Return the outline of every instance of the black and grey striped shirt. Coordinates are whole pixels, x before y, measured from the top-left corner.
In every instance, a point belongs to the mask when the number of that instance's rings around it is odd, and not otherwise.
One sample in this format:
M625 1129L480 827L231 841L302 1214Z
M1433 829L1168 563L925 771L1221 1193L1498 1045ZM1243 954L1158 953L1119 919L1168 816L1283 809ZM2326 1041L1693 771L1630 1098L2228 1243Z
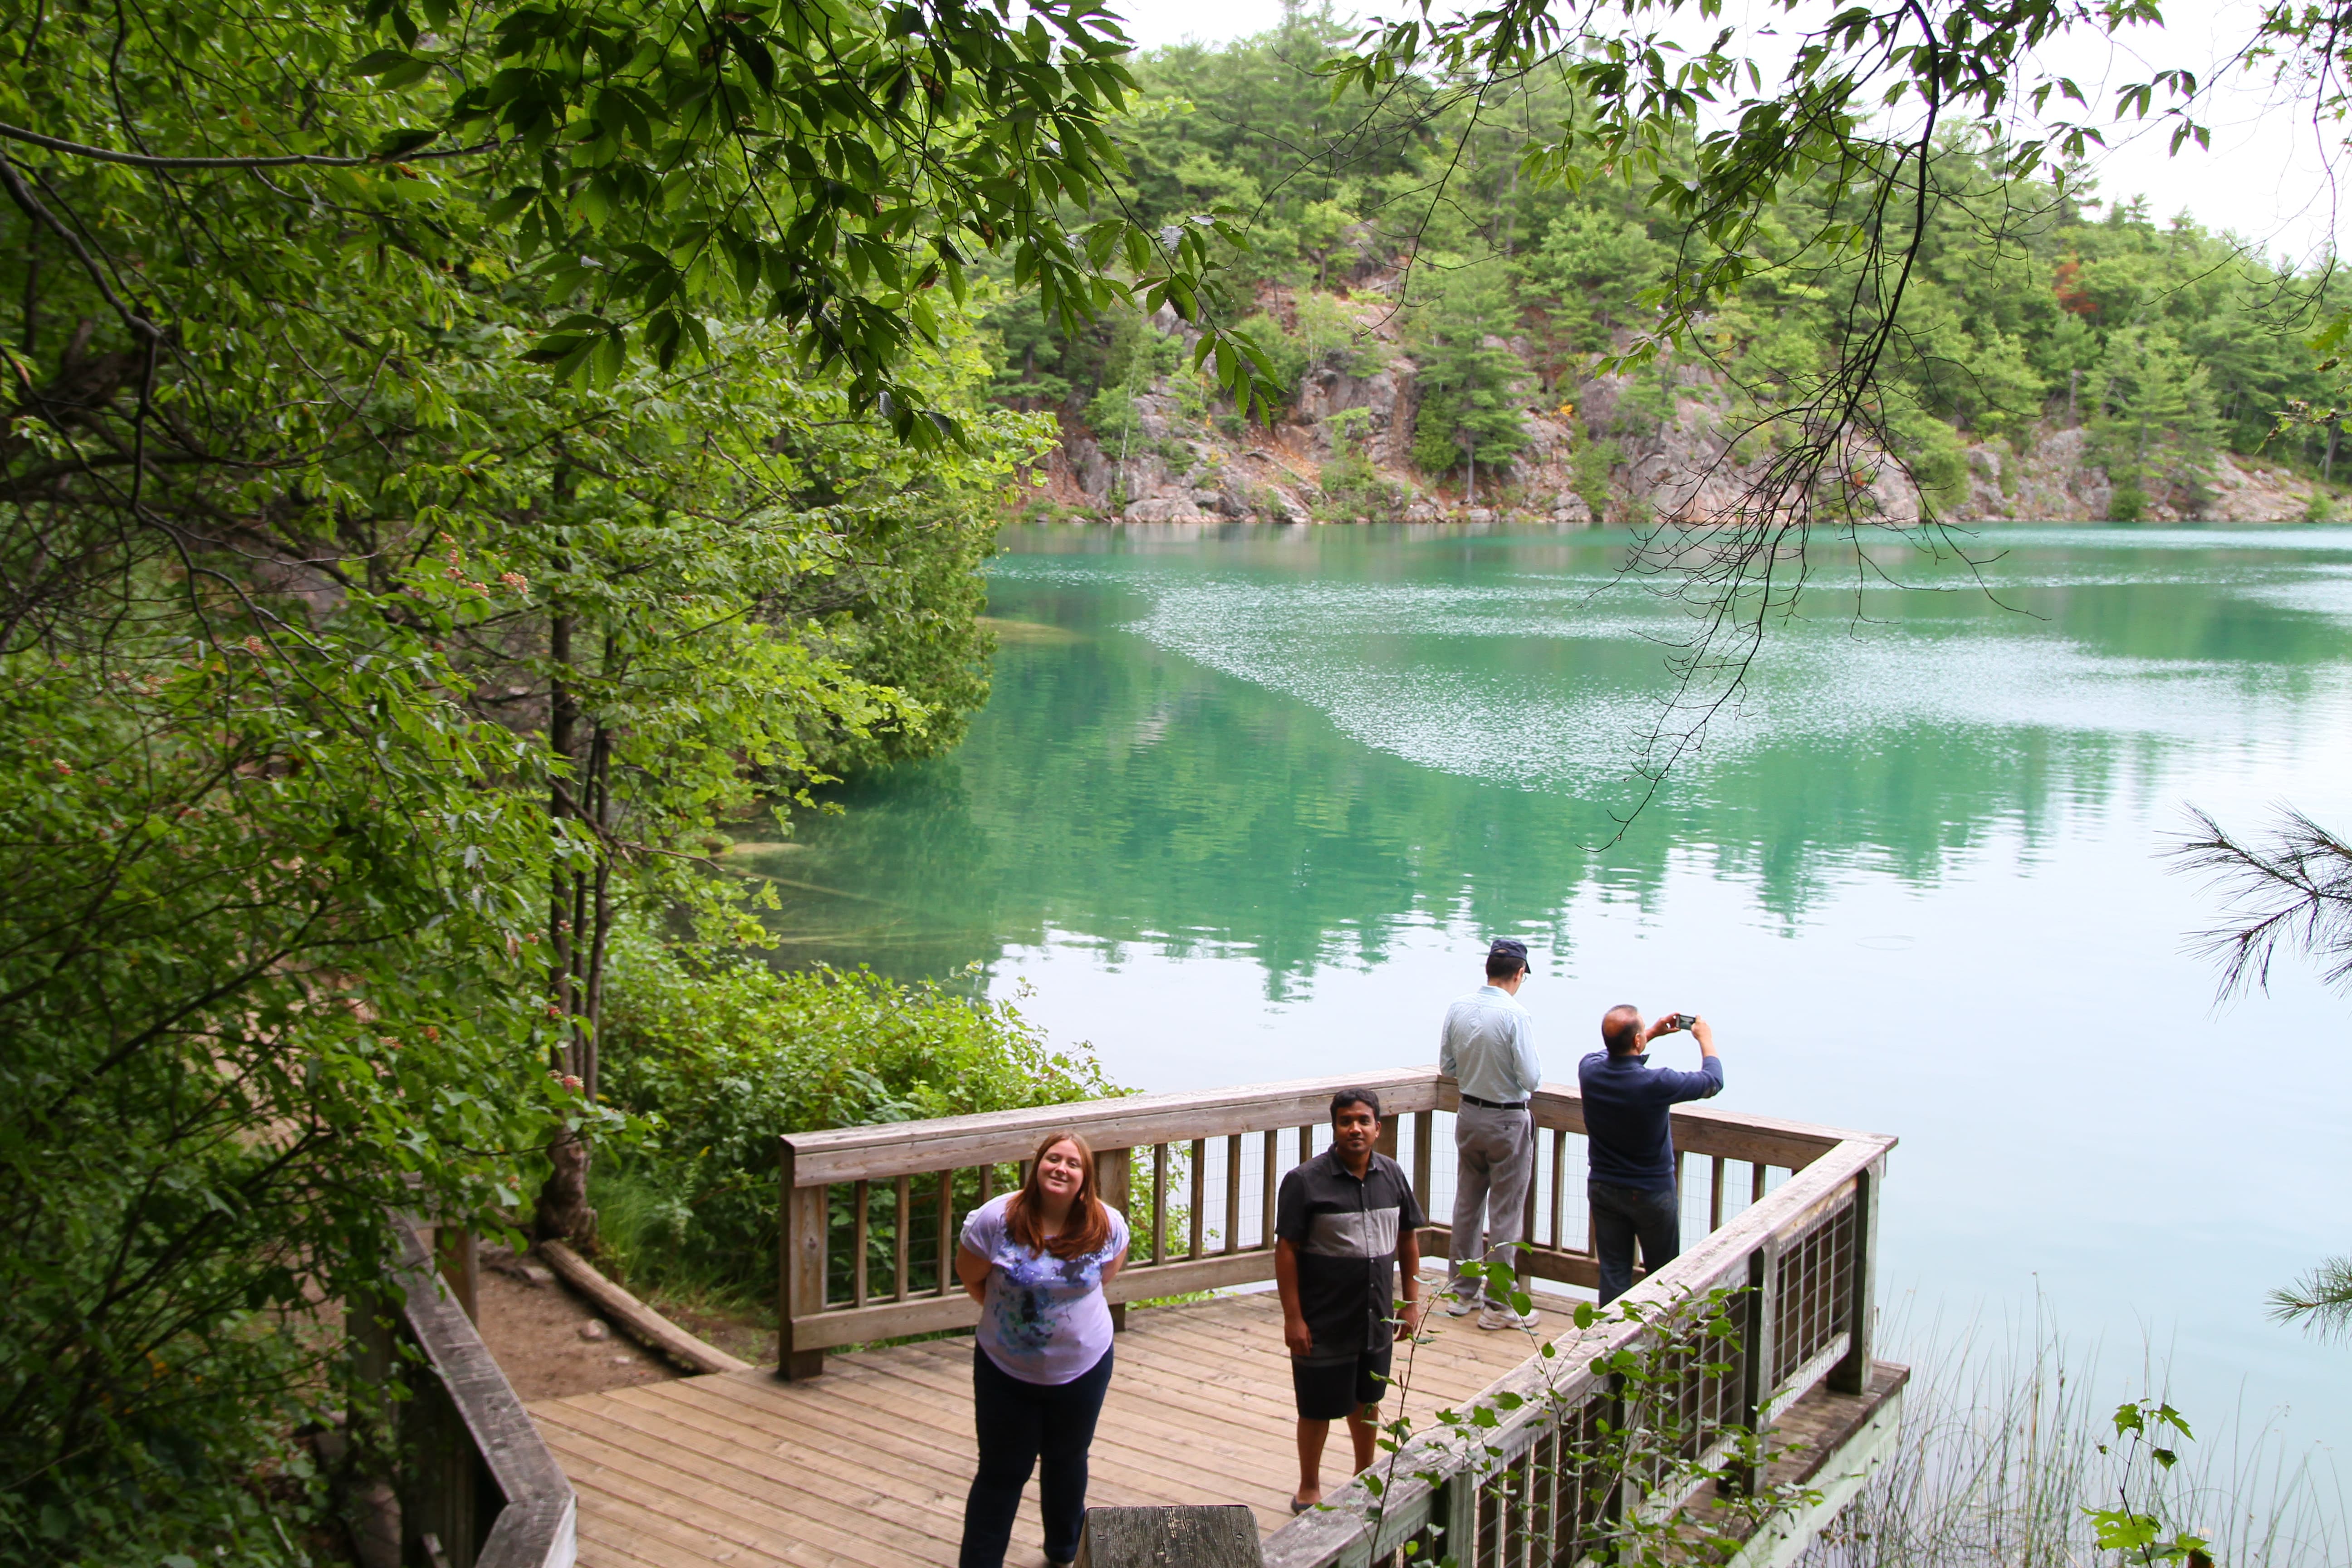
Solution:
M1374 1152L1362 1179L1348 1170L1334 1148L1292 1169L1281 1181L1275 1233L1297 1250L1300 1308L1314 1338L1313 1360L1351 1358L1391 1342L1394 1295L1394 1259L1401 1233L1421 1229L1427 1221L1406 1177L1393 1160Z

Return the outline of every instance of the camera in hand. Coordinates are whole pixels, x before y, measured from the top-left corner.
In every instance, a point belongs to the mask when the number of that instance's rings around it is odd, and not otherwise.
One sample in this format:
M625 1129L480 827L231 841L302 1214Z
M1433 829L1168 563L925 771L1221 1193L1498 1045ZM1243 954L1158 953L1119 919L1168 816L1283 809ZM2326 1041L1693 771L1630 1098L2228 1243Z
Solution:
M1671 1018L1672 1030L1675 1032L1688 1031L1697 1023L1697 1015L1677 1014Z

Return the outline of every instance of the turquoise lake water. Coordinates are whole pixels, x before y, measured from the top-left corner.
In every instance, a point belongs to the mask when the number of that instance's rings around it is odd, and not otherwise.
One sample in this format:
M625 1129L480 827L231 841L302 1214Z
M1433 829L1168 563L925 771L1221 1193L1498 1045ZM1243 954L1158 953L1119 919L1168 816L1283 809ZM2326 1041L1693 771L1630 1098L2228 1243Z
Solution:
M993 699L954 754L842 791L846 815L804 822L795 847L745 858L779 882L783 955L975 979L1133 1086L1163 1089L1431 1062L1445 1000L1473 984L1487 934L1525 936L1537 962L1526 990L1550 1077L1570 1079L1609 1004L1706 1013L1720 1035L1733 1109L1895 1133L1881 1285L1901 1336L1954 1343L1972 1321L1993 1341L2037 1319L2091 1348L2118 1400L2139 1391L2145 1352L2169 1362L2175 1401L2216 1421L2237 1412L2300 1449L2352 1439L2352 1352L2265 1321L2263 1292L2352 1244L2352 1004L2291 963L2264 994L2217 1005L2211 967L2184 951L2214 900L2161 858L2193 804L2250 828L2286 800L2352 832L2352 529L2000 528L1977 536L1983 577L1895 551L1872 563L1899 585L1826 587L1769 641L1746 698L1612 844L1639 787L1630 768L1665 695L1680 612L1620 578L1625 534L1241 527L1021 531L994 569L990 613L1003 624Z

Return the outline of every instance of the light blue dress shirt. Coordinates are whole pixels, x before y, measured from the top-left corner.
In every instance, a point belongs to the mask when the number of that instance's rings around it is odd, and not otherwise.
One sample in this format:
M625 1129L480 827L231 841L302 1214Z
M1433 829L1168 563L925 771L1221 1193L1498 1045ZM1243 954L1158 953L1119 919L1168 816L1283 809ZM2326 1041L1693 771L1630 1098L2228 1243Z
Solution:
M1454 1000L1448 1008L1441 1033L1440 1072L1455 1079L1462 1092L1490 1101L1503 1104L1526 1100L1541 1084L1541 1067L1532 1044L1531 1016L1511 994L1491 984Z

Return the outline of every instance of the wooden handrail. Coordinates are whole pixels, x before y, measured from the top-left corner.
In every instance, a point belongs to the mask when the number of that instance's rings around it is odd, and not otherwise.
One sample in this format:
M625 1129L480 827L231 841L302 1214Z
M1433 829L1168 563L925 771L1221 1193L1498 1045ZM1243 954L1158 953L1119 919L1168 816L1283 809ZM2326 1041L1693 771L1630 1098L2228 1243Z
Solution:
M404 1296L396 1319L398 1331L420 1352L427 1375L400 1408L400 1483L404 1560L429 1561L424 1537L429 1533L448 1568L572 1568L576 1559L577 1503L574 1492L525 1408L459 1304L446 1292L424 1247L404 1222L396 1227L403 1253L391 1279Z
M998 1112L885 1123L785 1135L781 1142L795 1155L796 1184L812 1185L934 1173L942 1168L1026 1159L1045 1134L1063 1128L1079 1131L1098 1147L1157 1144L1325 1121L1329 1095L1345 1087L1368 1088L1381 1095L1385 1117L1458 1109L1456 1087L1431 1066L1236 1087L1124 1096ZM1693 1105L1675 1108L1674 1119L1677 1145L1691 1153L1748 1159L1751 1149L1769 1163L1798 1167L1857 1133L1833 1128ZM1580 1096L1571 1084L1546 1083L1530 1106L1538 1126L1583 1132Z
M786 1135L782 1143L793 1158L796 1185L812 1185L936 1173L943 1169L1027 1160L1042 1138L1056 1130L1076 1131L1098 1148L1155 1145L1328 1121L1329 1097L1341 1088L1366 1088L1380 1095L1388 1117L1436 1108L1437 1079L1433 1068L1416 1068L1211 1089L1139 1094L992 1113L888 1123Z

